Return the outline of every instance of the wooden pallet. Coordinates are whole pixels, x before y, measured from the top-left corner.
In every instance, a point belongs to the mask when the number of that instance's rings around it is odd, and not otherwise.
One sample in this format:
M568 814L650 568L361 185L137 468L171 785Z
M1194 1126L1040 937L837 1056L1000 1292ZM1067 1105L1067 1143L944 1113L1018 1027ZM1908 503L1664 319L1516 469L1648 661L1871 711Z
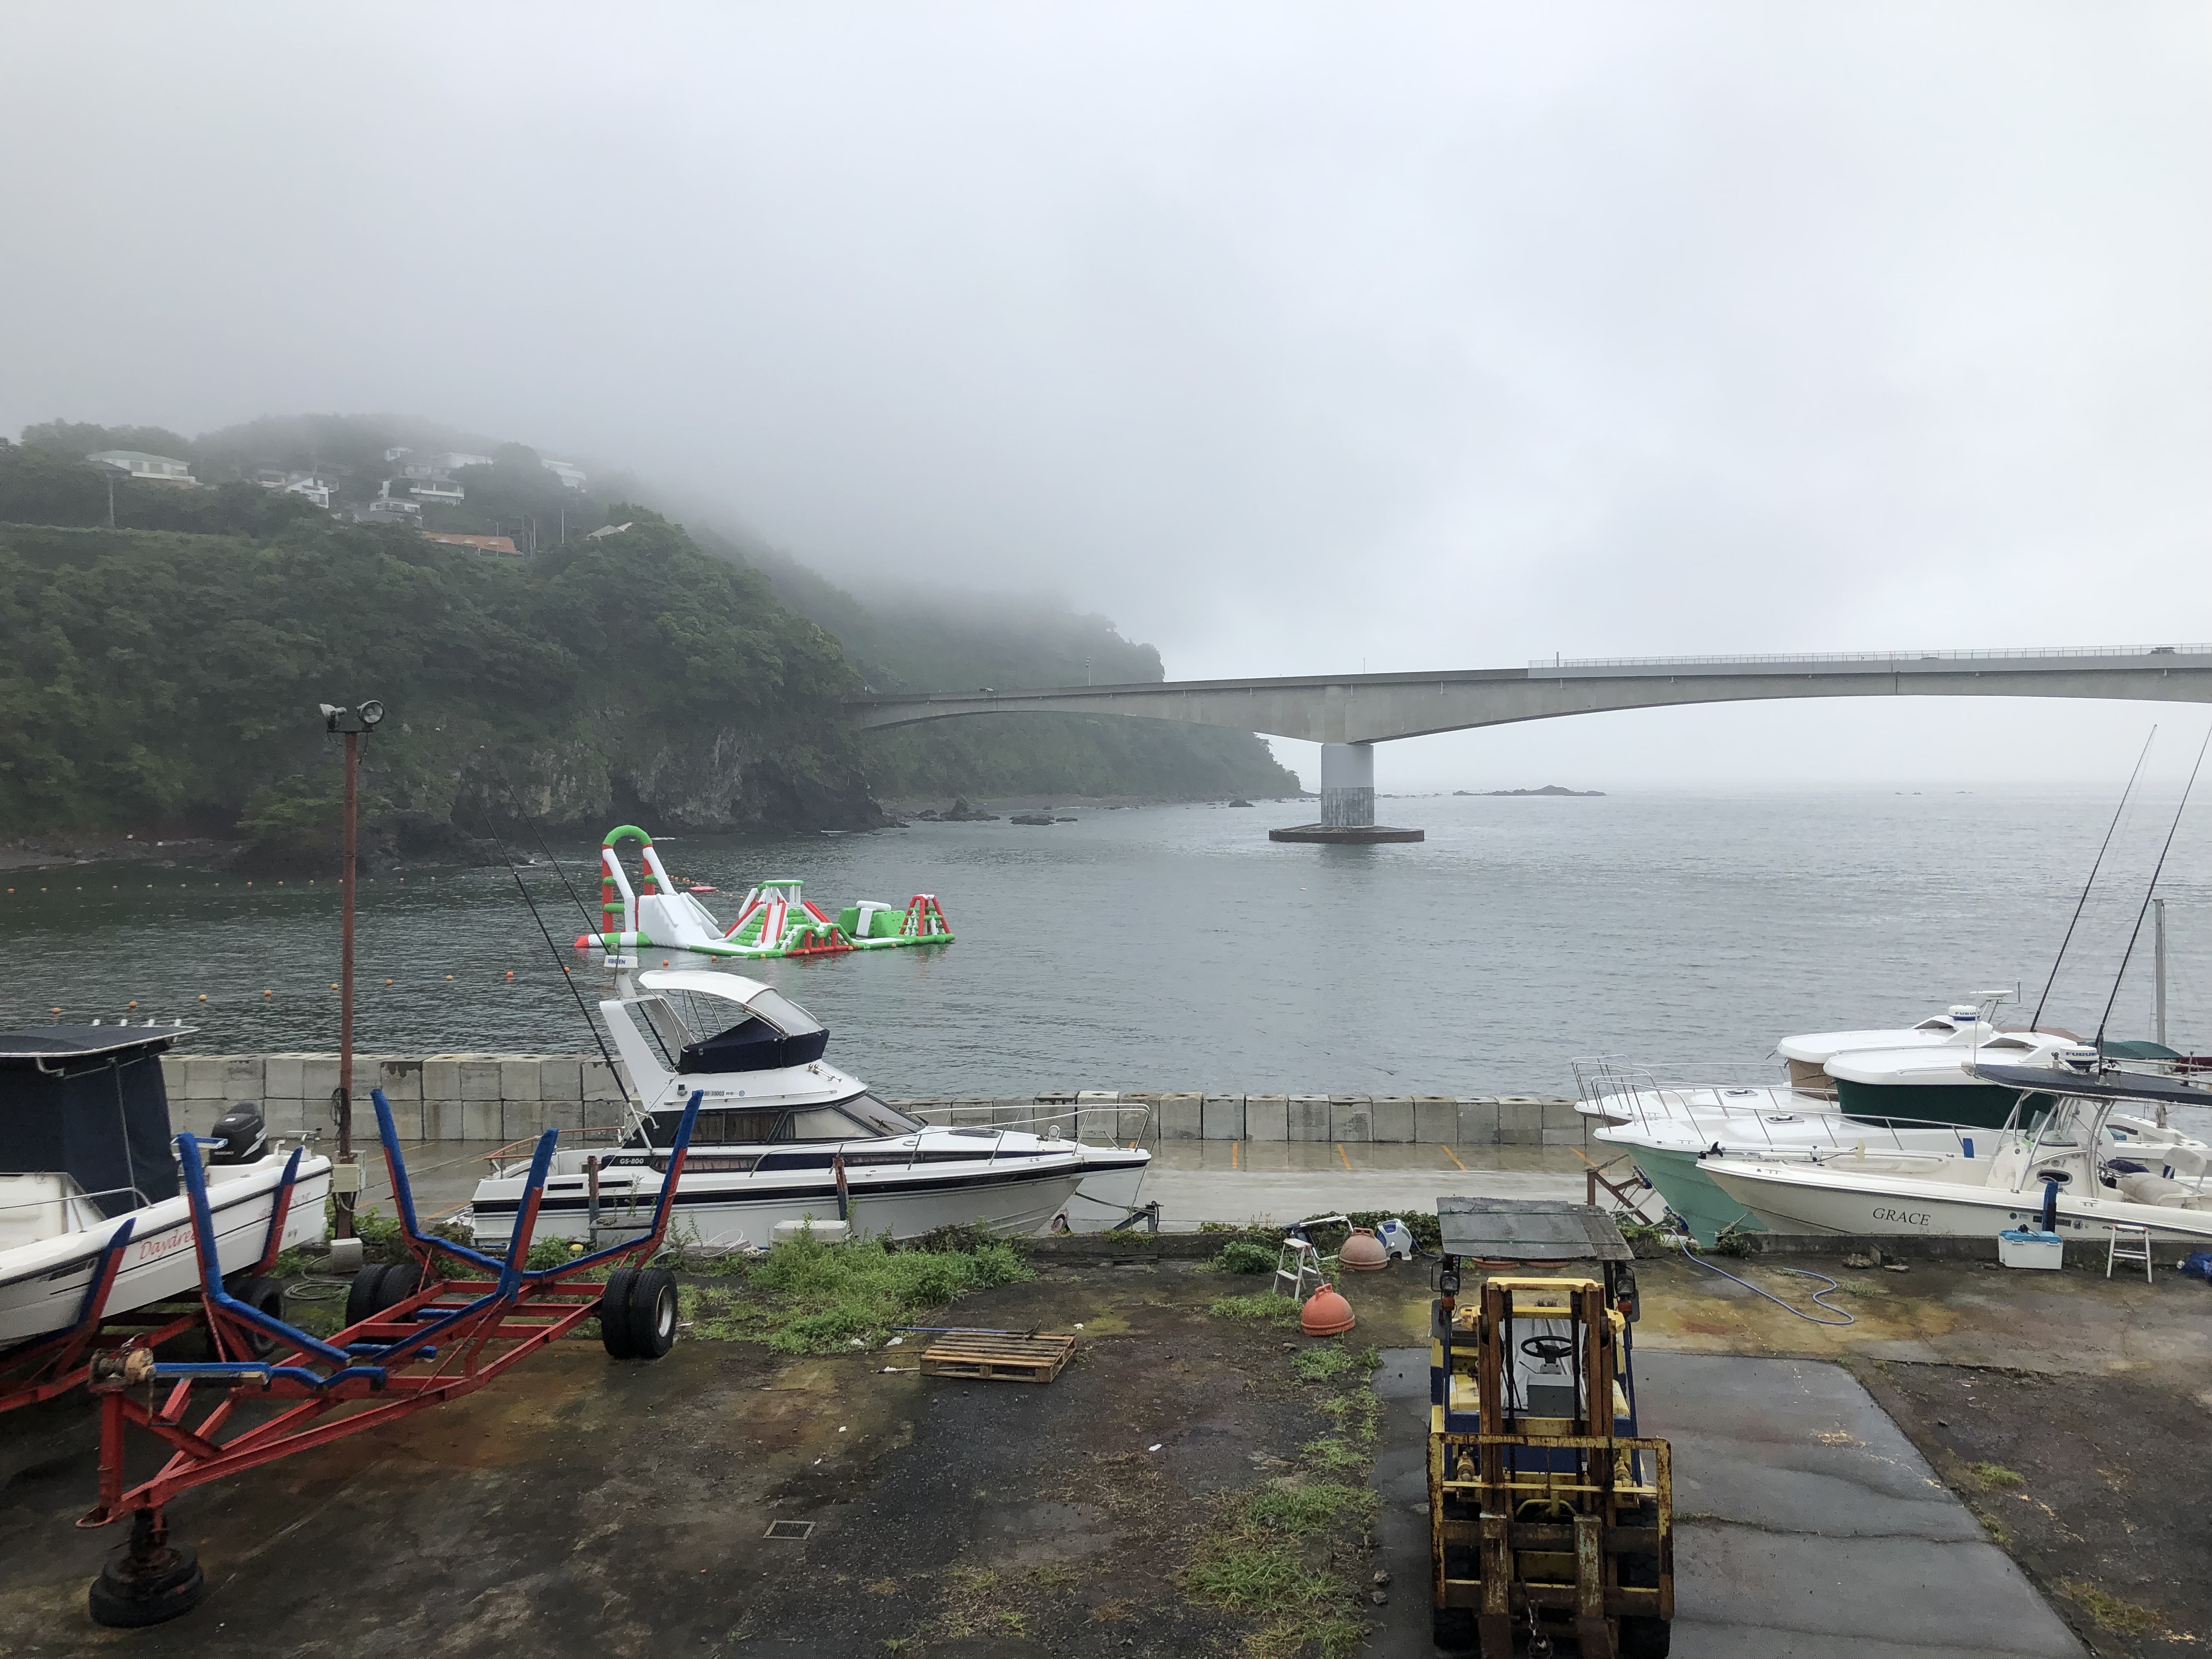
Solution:
M921 1354L920 1370L925 1375L1042 1383L1050 1382L1066 1365L1076 1345L1073 1336L1059 1334L992 1335L962 1334L941 1336Z

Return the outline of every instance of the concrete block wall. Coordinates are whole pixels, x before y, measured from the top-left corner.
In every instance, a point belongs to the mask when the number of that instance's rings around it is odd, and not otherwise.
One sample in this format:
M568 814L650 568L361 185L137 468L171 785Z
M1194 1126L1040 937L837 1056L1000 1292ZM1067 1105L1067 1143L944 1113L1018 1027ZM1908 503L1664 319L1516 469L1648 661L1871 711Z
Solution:
M1327 1143L1580 1146L1592 1124L1564 1099L1522 1096L1228 1095L1188 1092L1058 1091L1026 1097L916 1099L897 1103L932 1121L962 1127L1075 1131L1128 1143L1241 1139ZM352 1083L356 1138L374 1136L371 1090L382 1089L405 1138L508 1142L536 1135L544 1128L609 1127L623 1120L623 1083L600 1056L441 1053L418 1056L356 1055ZM273 1133L289 1137L334 1135L338 1058L327 1053L238 1056L170 1054L162 1060L175 1127L204 1133L235 1101L258 1104Z

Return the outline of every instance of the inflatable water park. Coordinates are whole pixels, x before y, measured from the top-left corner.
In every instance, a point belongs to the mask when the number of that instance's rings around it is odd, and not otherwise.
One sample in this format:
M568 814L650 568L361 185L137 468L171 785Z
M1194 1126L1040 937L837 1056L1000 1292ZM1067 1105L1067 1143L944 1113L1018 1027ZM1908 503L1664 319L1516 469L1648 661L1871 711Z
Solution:
M799 879L763 880L747 892L735 921L725 927L697 896L713 888L681 885L670 876L649 835L634 825L622 825L611 831L603 841L600 859L603 931L578 936L576 949L599 948L619 956L646 947L740 958L802 957L951 943L954 937L942 907L933 894L914 894L903 907L866 899L843 908L833 917L805 896ZM634 890L617 854L622 844L639 843L639 883Z

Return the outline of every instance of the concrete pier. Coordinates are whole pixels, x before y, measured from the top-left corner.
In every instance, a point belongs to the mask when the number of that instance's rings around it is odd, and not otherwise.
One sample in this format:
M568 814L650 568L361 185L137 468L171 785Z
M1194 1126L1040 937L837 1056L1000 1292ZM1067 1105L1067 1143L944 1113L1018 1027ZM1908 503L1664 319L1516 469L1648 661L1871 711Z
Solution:
M927 1121L964 1126L1078 1129L1087 1138L1150 1145L1200 1141L1478 1146L1581 1146L1600 1121L1584 1117L1567 1098L1521 1095L1443 1096L1301 1095L1048 1090L1027 1097L902 1097L893 1103ZM374 1136L370 1090L383 1088L407 1140L501 1142L537 1135L545 1128L614 1127L623 1117L624 1084L599 1055L458 1053L407 1056L356 1055L353 1079L356 1139ZM204 1133L233 1102L259 1105L272 1133L289 1138L334 1133L337 1055L305 1053L234 1056L169 1054L162 1061L174 1127Z
M1372 744L1330 742L1321 745L1321 819L1316 823L1270 830L1270 839L1277 842L1352 844L1420 842L1425 838L1423 830L1377 825L1375 821L1374 755Z

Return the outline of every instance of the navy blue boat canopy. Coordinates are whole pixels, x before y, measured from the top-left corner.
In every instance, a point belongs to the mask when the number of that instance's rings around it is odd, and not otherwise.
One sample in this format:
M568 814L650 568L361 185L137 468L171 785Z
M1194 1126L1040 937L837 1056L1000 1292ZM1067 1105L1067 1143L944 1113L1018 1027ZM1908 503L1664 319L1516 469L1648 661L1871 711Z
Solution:
M0 1173L68 1173L108 1218L178 1195L179 1187L160 1056L184 1031L182 1027L55 1027L0 1033Z
M2114 1070L2100 1073L2047 1067L2033 1067L1984 1064L1969 1066L1970 1073L1983 1080L2012 1088L2027 1089L2063 1097L2105 1100L2137 1099L2162 1103L2212 1107L2212 1091L2172 1078Z
M770 1070L805 1064L818 1060L825 1053L829 1032L819 1025L811 1031L788 1036L758 1017L750 1015L716 1035L683 1045L675 1066L678 1073L707 1073Z

